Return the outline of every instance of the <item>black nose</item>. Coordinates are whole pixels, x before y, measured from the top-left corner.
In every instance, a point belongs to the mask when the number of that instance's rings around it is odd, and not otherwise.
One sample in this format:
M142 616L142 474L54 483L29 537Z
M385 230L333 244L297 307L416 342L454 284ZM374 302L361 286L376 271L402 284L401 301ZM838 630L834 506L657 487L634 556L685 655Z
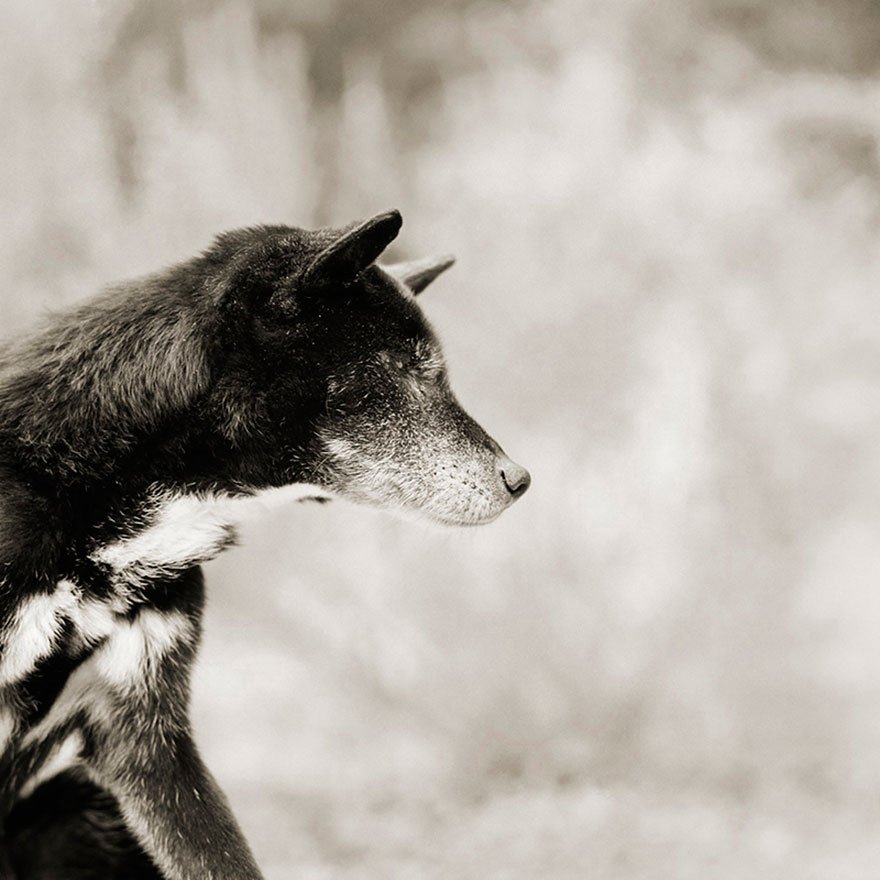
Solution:
M512 495L517 498L524 494L530 486L531 480L530 474L526 469L509 459L505 457L500 459L498 463L500 474L507 488Z

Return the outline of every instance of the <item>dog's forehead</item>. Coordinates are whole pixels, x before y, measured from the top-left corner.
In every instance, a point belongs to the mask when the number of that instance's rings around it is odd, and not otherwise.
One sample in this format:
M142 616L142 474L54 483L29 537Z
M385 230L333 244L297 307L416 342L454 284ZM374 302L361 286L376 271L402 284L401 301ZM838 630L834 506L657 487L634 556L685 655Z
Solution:
M350 302L355 312L355 320L360 320L365 316L371 325L377 345L390 344L404 344L410 347L419 346L424 349L437 345L436 337L426 317L412 294L398 281L375 265L362 275L360 288L352 297Z
M394 375L400 370L436 373L443 370L445 366L442 349L433 329L411 294L398 290L397 284L380 279L365 280L364 286L352 291L340 319L343 325L336 328L330 370L338 375L349 373L376 381L388 369ZM340 344L340 338L345 338L345 344ZM381 373L374 372L377 367L381 368Z

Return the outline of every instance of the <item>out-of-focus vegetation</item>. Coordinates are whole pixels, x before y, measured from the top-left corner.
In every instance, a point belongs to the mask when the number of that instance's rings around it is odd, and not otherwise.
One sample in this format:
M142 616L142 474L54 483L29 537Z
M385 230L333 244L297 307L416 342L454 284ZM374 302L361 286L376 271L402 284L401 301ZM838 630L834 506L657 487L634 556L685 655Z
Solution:
M211 604L194 697L201 741L271 877L332 877L871 878L880 863L880 326L880 11L868 0L676 0L564 0L422 3L399 0L218 0L69 4L24 0L2 5L0 189L3 330L13 335L44 308L62 306L106 283L194 254L220 229L257 222L339 223L396 205L407 222L395 257L454 250L460 261L424 298L446 347L462 402L534 475L531 493L495 525L466 533L434 531L340 503L273 511L246 528L244 546L210 565Z

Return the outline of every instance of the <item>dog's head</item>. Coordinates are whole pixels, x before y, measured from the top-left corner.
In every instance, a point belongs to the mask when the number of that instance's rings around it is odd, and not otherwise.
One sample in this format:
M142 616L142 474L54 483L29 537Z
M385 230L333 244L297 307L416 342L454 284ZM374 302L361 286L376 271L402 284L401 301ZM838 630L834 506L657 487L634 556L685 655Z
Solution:
M331 493L376 506L412 510L444 523L462 525L490 522L526 491L531 479L461 407L451 391L441 347L415 297L454 261L447 257L381 267L375 261L401 229L401 216L393 210L345 229L310 232L280 227L234 233L220 239L216 248L233 254L223 289L223 307L236 325L237 369L251 372L247 385L259 388L260 408L269 414L256 430L276 451L272 462L286 482L309 481Z

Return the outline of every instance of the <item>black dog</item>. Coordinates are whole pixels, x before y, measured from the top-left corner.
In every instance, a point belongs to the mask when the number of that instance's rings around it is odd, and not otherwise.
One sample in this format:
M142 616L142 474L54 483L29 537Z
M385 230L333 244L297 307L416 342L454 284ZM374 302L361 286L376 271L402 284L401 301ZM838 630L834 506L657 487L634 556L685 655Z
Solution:
M347 229L308 231L275 225L223 234L204 255L155 276L112 289L8 352L0 360L0 825L0 878L83 878L259 878L259 871L227 804L193 744L188 716L190 670L199 640L204 581L198 566L233 542L235 509L260 492L284 487L296 498L341 496L382 507L410 509L440 522L463 525L490 522L527 489L530 479L458 405L447 384L441 350L414 297L453 261L445 258L382 268L373 263L399 231L401 216L394 210Z

